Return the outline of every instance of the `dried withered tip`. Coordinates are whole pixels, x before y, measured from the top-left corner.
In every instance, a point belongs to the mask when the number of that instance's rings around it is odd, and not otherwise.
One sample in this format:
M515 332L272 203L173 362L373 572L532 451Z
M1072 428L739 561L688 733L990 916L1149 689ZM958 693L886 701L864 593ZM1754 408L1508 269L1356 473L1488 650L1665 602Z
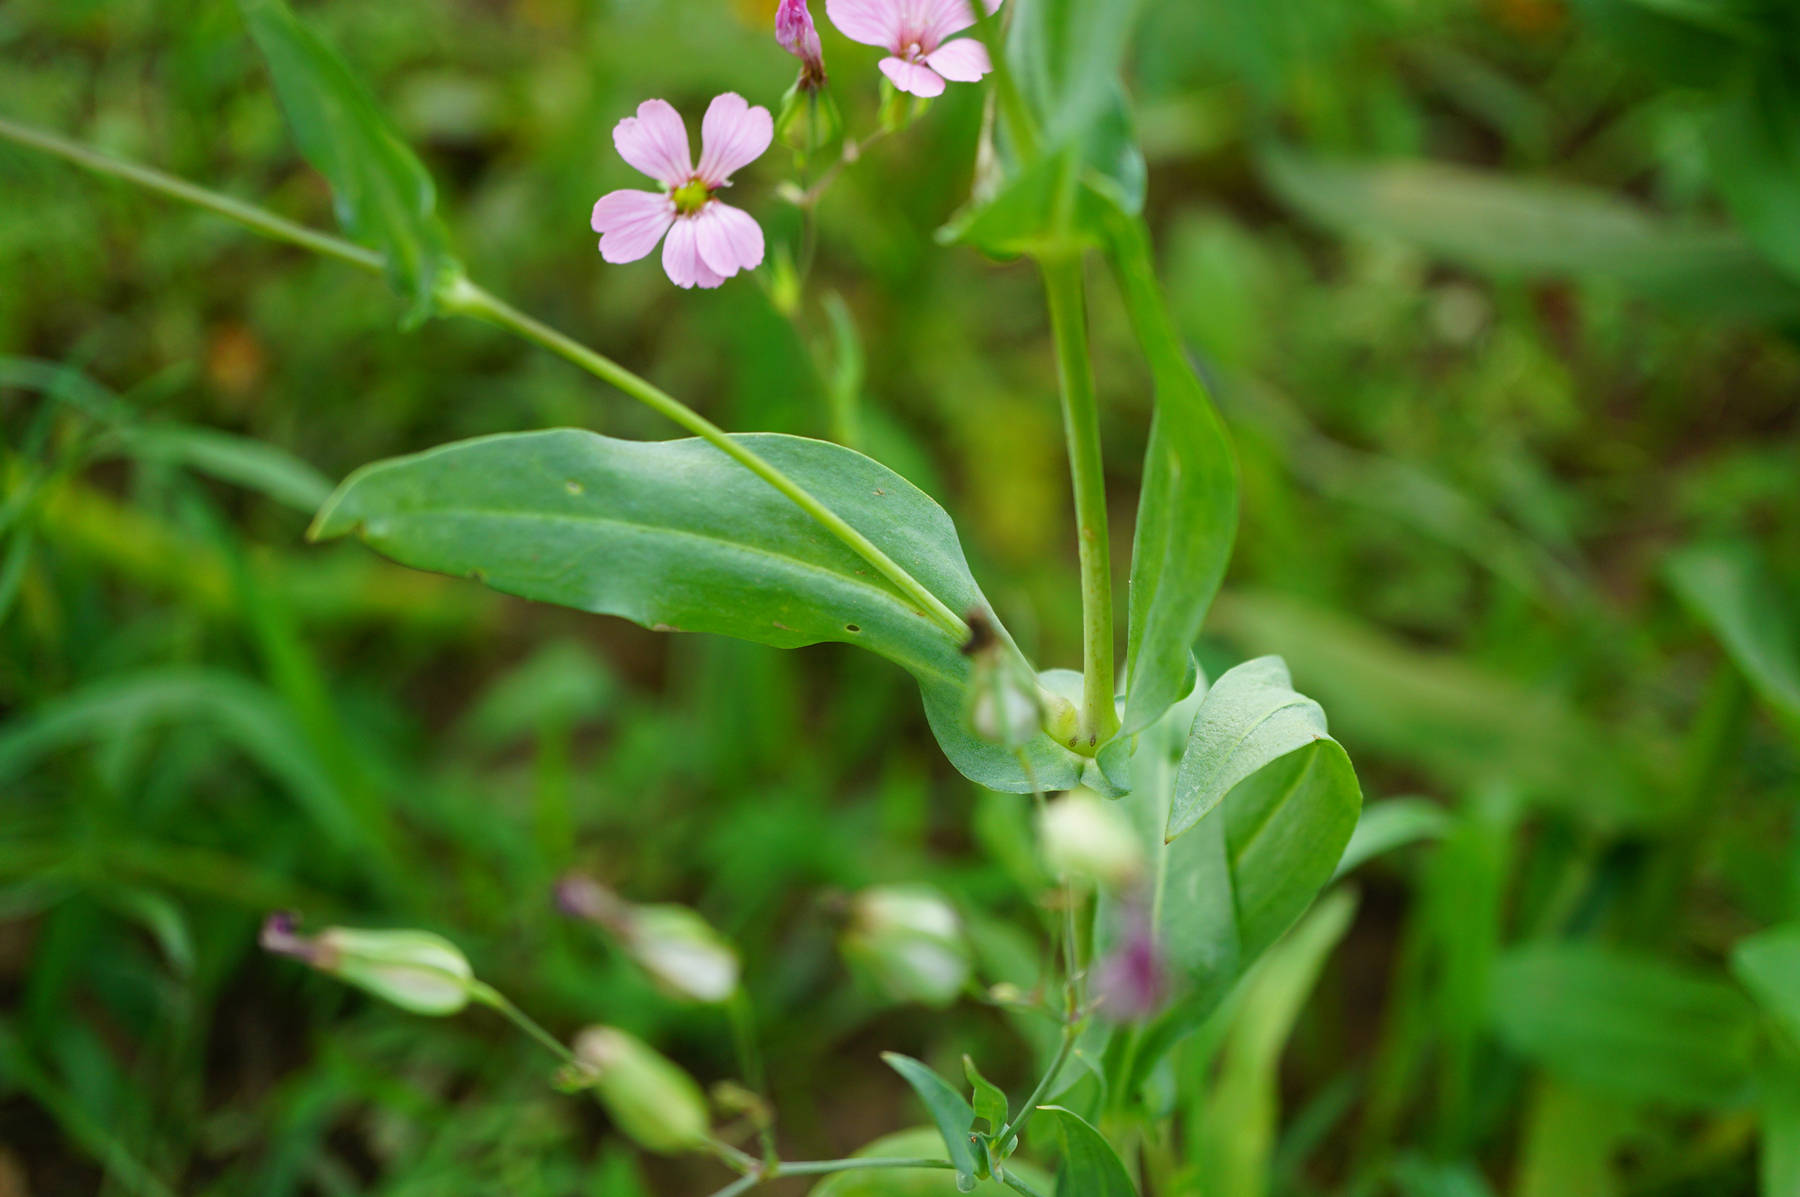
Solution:
M971 609L963 616L969 629L969 638L960 649L964 656L976 656L989 649L998 643L998 635L991 616L982 608L976 607Z

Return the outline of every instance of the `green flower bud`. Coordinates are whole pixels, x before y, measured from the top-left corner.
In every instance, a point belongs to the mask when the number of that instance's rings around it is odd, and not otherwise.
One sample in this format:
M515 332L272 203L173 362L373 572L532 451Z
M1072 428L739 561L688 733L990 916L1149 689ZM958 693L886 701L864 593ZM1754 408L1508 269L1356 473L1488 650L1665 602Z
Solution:
M1145 865L1145 851L1141 837L1123 810L1085 788L1078 788L1048 804L1038 819L1038 831L1045 862L1054 874L1069 875L1117 889L1139 878Z
M807 76L803 73L799 81L784 95L782 105L774 120L774 135L802 158L825 153L833 149L843 140L843 120L841 112L830 91L817 84L809 86Z
M625 932L625 945L632 956L670 995L707 1004L727 1001L738 987L739 963L733 948L699 915L677 904L631 907Z
M841 940L841 949L849 962L863 972L884 993L897 1001L916 1001L934 1007L946 1006L959 995L970 974L969 953L955 909L936 892L920 885L870 888L857 895L852 904L852 919Z
M738 959L732 946L693 910L675 904L633 905L592 879L572 873L559 880L555 891L557 904L565 913L604 928L665 993L680 999L711 1003L724 1002L736 991L739 977Z
M583 1071L581 1080L591 1086L619 1129L647 1150L669 1155L703 1146L709 1138L709 1117L705 1097L698 1083L681 1068L636 1037L615 1028L598 1026L586 1029L576 1038L573 1049Z
M414 1013L437 1016L455 1014L467 1004L474 984L471 966L456 945L433 933L411 930L361 930L333 927L308 938L297 934L298 919L293 914L277 913L266 920L259 940L265 950L299 960Z

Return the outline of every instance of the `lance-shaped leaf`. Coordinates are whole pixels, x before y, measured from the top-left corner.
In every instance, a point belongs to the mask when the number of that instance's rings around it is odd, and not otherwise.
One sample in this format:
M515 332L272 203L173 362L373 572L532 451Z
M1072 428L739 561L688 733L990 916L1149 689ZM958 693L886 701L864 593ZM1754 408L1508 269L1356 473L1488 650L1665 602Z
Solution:
M1800 85L1786 59L1772 59L1759 70L1745 70L1721 101L1708 139L1714 176L1726 202L1750 240L1791 276L1800 276L1800 224L1794 217L1800 202Z
M239 7L254 40L264 58L301 154L331 182L338 220L350 236L384 255L389 281L407 302L406 324L412 327L429 315L436 294L462 271L450 250L449 236L435 212L435 191L431 177L339 54L295 16L283 0L239 0Z
M1150 725L1192 686L1189 652L1222 579L1231 551L1237 524L1238 474L1228 435L1184 351L1157 284L1149 239L1142 220L1117 213L1111 223L1109 254L1129 316L1153 375L1156 407L1145 461L1130 575L1125 705L1122 734L1127 736Z
M1778 1024L1794 1046L1800 1046L1800 923L1786 923L1741 940L1733 949L1730 961L1732 972L1763 1008Z
M968 1101L942 1077L920 1061L898 1053L883 1053L883 1060L906 1080L926 1107L945 1144L949 1159L956 1171L957 1189L969 1193L976 1185L977 1159L973 1136L974 1112Z
M1315 158L1281 146L1268 146L1257 161L1269 188L1284 202L1314 222L1343 234L1395 240L1439 257L1503 277L1597 279L1611 282L1670 307L1690 310L1711 318L1788 319L1800 311L1800 285L1763 259L1744 238L1727 229L1675 227L1630 202L1592 188L1507 177L1500 174L1429 162L1372 163Z
M834 641L859 645L904 666L920 683L928 718L948 758L968 777L991 788L1026 793L1032 788L1015 752L978 739L967 726L964 701L971 668L958 639L908 601L869 565L778 492L715 447L697 439L644 443L563 429L477 438L364 467L349 477L320 511L309 534L318 540L355 533L377 551L415 568L471 577L507 594L630 619L655 630L709 632L785 648ZM773 433L736 437L855 526L953 610L990 609L969 571L951 519L930 497L871 458L834 444ZM1069 788L1082 776L1082 759L1040 734L1025 747L1042 787Z
M1714 633L1744 676L1771 707L1800 735L1800 643L1791 603L1771 571L1763 554L1750 543L1725 543L1692 546L1678 551L1666 563L1666 574L1679 597Z
M1722 979L1641 953L1594 943L1541 941L1516 948L1498 961L1492 977L1490 1015L1501 1040L1551 1073L1589 1089L1639 1101L1651 1100L1686 1106L1716 1106L1739 1102L1748 1095L1758 1031L1749 1003Z

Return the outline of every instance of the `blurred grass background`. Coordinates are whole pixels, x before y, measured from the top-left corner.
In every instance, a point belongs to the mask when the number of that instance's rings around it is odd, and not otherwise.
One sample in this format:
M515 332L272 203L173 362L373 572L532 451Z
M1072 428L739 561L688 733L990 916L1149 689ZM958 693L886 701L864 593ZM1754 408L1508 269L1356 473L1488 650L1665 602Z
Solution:
M1015 1091L1030 1081L1030 1053L996 1012L895 1007L851 983L832 946L844 892L923 877L956 897L993 981L1033 958L1037 912L1020 883L1024 804L975 792L938 759L904 676L835 647L784 654L535 607L384 563L356 546L304 546L308 476L284 488L192 429L267 441L335 479L363 462L481 433L565 424L654 439L672 431L559 362L477 325L441 321L404 335L382 283L13 148L0 148L0 705L0 1193L706 1193L717 1170L638 1160L587 1107L549 1093L541 1060L489 1018L420 1023L255 952L256 920L281 905L323 921L433 927L465 946L481 973L561 1033L600 1019L641 1032L706 1079L734 1075L729 1031L714 1015L670 1005L589 934L550 915L551 880L580 866L637 899L690 901L740 944L792 1152L831 1156L919 1119L877 1050L952 1061L966 1049ZM1712 140L1743 67L1694 27L1636 0L1285 0L1152 3L1132 72L1166 283L1236 437L1246 483L1238 551L1201 654L1207 668L1277 651L1325 706L1371 797L1420 793L1448 812L1447 837L1365 868L1358 918L1297 1025L1285 1062L1273 1192L1573 1193L1552 1132L1568 1119L1602 1129L1609 1180L1636 1194L1754 1192L1753 1118L1731 1101L1683 1102L1675 1085L1527 1065L1529 1033L1490 1024L1492 972L1507 943L1589 937L1714 973L1735 938L1800 913L1795 602L1800 561L1800 286L1757 227L1737 232ZM637 183L610 147L611 125L652 94L690 113L727 88L772 105L793 78L761 0L442 0L428 5L309 4L301 10L367 78L438 177L443 207L474 278L643 373L726 427L828 435L832 414L806 342L829 336L818 298L841 293L862 333L864 446L949 507L987 592L1041 664L1079 657L1074 555L1047 328L1033 270L934 246L929 235L966 196L981 106L964 87L846 173L822 208L815 294L796 325L752 282L680 294L652 263L603 266L585 218L600 192ZM0 8L0 111L330 227L328 190L298 159L233 4L216 0L10 0ZM1095 328L1118 552L1126 552L1149 393L1114 298L1096 274ZM827 65L855 129L873 123L875 54L826 32ZM797 238L779 146L733 190L778 242ZM1739 5L1780 37L1792 13Z

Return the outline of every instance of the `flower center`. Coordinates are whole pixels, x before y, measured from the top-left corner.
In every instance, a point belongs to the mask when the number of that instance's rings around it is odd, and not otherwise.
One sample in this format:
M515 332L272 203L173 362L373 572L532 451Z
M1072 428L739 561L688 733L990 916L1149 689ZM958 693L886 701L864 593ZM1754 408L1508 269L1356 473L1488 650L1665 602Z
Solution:
M710 201L712 194L710 187L699 178L694 178L672 191L671 196L680 215L691 215L698 211Z
M921 43L915 40L910 43L906 48L906 53L904 57L909 61L914 62L919 61L923 54L923 49Z

